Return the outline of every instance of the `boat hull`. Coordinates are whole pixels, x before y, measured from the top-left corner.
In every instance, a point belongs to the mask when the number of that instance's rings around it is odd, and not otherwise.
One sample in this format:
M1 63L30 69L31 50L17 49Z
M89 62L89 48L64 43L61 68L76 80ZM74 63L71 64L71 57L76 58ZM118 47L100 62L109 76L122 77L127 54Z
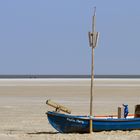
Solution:
M48 119L51 125L58 131L62 133L88 133L89 131L89 116L78 116L62 114L61 113L48 111L47 113ZM101 131L124 130L131 130L140 129L140 118L128 118L124 119L112 118L93 118L93 131Z

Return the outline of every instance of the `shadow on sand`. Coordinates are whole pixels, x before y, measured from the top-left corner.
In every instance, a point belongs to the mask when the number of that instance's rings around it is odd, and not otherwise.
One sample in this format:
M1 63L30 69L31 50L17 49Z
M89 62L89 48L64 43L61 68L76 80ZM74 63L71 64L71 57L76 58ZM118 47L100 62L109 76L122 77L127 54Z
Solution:
M35 135L48 134L58 134L60 132L32 132L30 133L26 133L29 135Z

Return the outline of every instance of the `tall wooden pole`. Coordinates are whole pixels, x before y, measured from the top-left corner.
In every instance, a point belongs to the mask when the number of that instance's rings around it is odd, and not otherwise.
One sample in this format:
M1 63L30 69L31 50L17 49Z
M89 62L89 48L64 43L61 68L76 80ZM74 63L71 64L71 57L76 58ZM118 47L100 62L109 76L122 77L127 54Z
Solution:
M93 126L92 121L93 111L93 107L92 109L93 105L93 94L94 90L93 86L94 76L94 49L92 46L92 60L91 73L91 86L90 99L90 133L92 133L92 128Z
M91 68L91 84L90 99L90 130L89 130L91 134L93 130L93 124L92 120L93 112L93 98L94 88L93 83L94 85L93 81L94 83L94 48L95 48L97 44L98 36L99 35L98 32L95 32L95 18L96 7L94 8L94 12L92 24L92 32L89 32L89 40L90 46L92 49L92 53Z

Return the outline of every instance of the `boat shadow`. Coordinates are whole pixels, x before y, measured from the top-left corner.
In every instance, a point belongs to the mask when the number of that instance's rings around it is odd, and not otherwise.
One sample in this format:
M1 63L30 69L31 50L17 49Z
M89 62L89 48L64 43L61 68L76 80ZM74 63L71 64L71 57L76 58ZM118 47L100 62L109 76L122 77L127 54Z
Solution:
M36 132L26 133L29 135L35 135L48 134L58 134L60 132L50 132L52 131L48 132L43 131L41 132Z

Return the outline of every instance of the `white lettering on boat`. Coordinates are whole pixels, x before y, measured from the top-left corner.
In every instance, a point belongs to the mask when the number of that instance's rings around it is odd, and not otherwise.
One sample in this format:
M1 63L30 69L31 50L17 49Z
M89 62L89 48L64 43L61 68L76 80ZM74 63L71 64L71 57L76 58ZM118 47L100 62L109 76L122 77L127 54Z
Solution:
M76 119L71 118L67 118L67 120L71 122L75 122L79 123L84 124L84 121Z

